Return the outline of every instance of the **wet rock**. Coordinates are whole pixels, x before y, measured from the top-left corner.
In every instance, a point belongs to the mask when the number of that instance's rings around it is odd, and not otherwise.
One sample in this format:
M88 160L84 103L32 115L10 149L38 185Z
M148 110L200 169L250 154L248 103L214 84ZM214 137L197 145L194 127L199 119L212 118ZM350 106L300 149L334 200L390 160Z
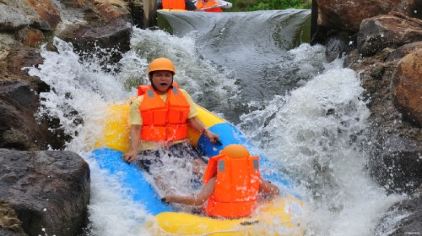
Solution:
M5 236L23 236L28 234L25 234L22 228L22 222L19 220L17 215L13 208L10 207L7 203L3 202L0 201L0 235Z
M0 228L0 235L5 236L27 236L27 234L23 233L19 233L11 231L12 230L7 230Z
M422 184L422 174L420 170L422 169L422 148L417 139L410 139L400 135L404 134L396 134L384 134L385 136L381 138L380 147L378 151L372 158L370 163L372 167L371 172L378 181L381 184L390 192L401 192L412 193Z
M94 0L93 2L95 6L95 9L100 17L101 15L103 19L107 22L113 21L120 18L125 19L125 22L129 20L130 13L127 4L127 2L122 0Z
M371 126L369 138L371 142L368 148L372 153L368 162L370 172L374 179L389 192L401 192L412 193L422 182L422 174L420 170L422 166L421 158L422 154L422 130L416 127L409 122L403 121L401 113L394 106L391 88L391 79L394 68L394 65L384 64L384 73L380 79L374 79L370 74L370 70L362 72L362 84L366 91L365 98L368 99L368 106L371 111L371 115L369 119Z
M35 117L39 107L39 93L50 90L48 86L38 78L28 76L25 67L37 66L43 61L38 50L28 47L38 47L42 43L51 40L50 34L57 33L68 41L73 42L79 51L90 52L85 55L89 55L100 48L107 48L114 53L110 60L107 56L105 63L120 60L121 51L129 50L131 27L129 13L125 1L121 0L63 0L59 1L47 0L0 0L0 30L6 30L5 34L0 34L0 123L0 147L24 150L45 149L49 146L56 149L64 148L64 143L69 140L69 136L65 135L58 119L47 117ZM61 22L61 14L69 23L69 30L62 34L62 28L55 32L56 26L67 25Z
M4 18L9 19L9 21L17 21L9 30L15 31L26 26L33 26L39 29L49 31L53 30L60 21L60 14L53 0L1 0L1 6L5 9L5 13Z
M0 81L0 137L0 147L16 148L22 150L35 149L38 147L37 142L42 143L43 131L39 129L33 115L38 108L38 96L33 92L31 90L29 83L24 81Z
M379 78L382 73L382 77L386 68L384 67L391 67L392 71L396 68L394 63L390 63L386 60L391 54L395 49L386 48L380 52L372 57L363 57L356 48L352 50L346 55L344 63L344 67L349 67L353 69L358 72L363 72L363 75L371 75L370 79ZM361 75L361 80L365 77ZM375 74L375 77L371 76Z
M54 30L54 29L61 20L60 15L60 13L56 6L52 0L26 0L26 4L36 13L37 20L35 21L40 29L45 30L50 30L48 31Z
M337 0L317 0L318 8L318 25L333 29L337 29L341 31L357 32L361 23L364 19L383 14L385 14L396 8L401 2L401 0L372 0L374 1L360 0L345 1Z
M22 69L25 67L37 66L43 62L43 60L37 49L26 48L23 48L19 49L15 49L11 50L8 57L6 61L7 63L7 70L14 75L27 76L27 75L26 71Z
M400 6L398 10L403 13L411 17L415 18L422 19L422 0L403 0L400 5Z
M336 58L340 58L342 57L344 53L348 52L350 49L349 45L349 41L350 41L346 35L340 35L338 36L334 36L329 38L326 44L326 49L325 53L327 61L330 62L336 59Z
M27 152L0 149L0 195L3 201L7 203L16 213L17 217L22 223L22 229L29 235L59 235L66 236L77 235L86 222L87 205L89 200L90 193L89 174L89 169L87 163L80 157L76 154L71 152L51 151Z
M152 24L152 20L157 20L152 17L156 13L154 12L155 8L156 1L147 0L141 1L143 0L132 0L128 2L128 8L130 12L133 24L141 28L150 26L155 24ZM146 7L144 11L144 6L146 6Z
M387 47L397 48L405 44L406 44L418 41L422 41L422 21L415 18L410 18L396 12L394 15L383 15L363 20L357 37L357 45L360 53L364 56L370 56Z
M104 49L112 54L111 58L111 62L116 62L121 58L119 53L128 51L130 48L130 38L132 27L130 20L130 12L127 3L122 0L87 0L84 6L85 10L75 9L73 13L66 13L79 15L78 20L75 20L70 23L63 22L59 26L55 33L59 38L72 43L77 51L83 52L98 53L98 48ZM64 5L78 5L71 2L75 1L65 1ZM68 11L69 9L61 11Z
M422 129L404 120L402 115L399 110L395 107L392 86L393 78L398 66L398 60L386 60L397 50L386 48L371 57L361 57L357 49L348 54L346 59L345 64L359 73L362 85L365 89L363 97L366 101L371 113L369 120L371 125L368 150L372 152L369 161L369 169L371 174L377 182L391 192L405 192L412 193L422 182L422 177L420 171L421 166L420 157L422 154Z
M414 123L422 129L422 48L416 51L409 54L399 61L397 70L393 77L393 93L395 104L398 109L402 113L404 117Z
M65 6L65 7L69 7L76 8L82 7L87 4L87 3L91 1L92 0L58 0L58 2L59 2Z
M0 34L0 61L3 61L9 54L11 49L18 43L11 35L7 34Z
M375 79L382 79L383 73L384 75L385 68L383 63L376 63L375 65L374 63L372 70L370 72L370 76Z
M127 52L130 48L130 38L132 30L132 25L123 19L117 19L117 20L109 22L105 25L103 25L96 27L81 25L75 27L77 28L68 28L62 32L58 33L58 36L64 40L70 42L74 45L77 50L82 51L91 51L97 46L101 48L108 49L116 49L120 52ZM120 58L119 57L113 60L116 61ZM115 54L120 55L119 52Z
M391 236L414 235L422 235L422 196L417 196L415 197L410 197L397 203L392 206L382 218L377 226L375 231L381 233L378 235ZM388 223L391 222L395 222L394 227L391 227Z
M26 27L25 28L21 30L17 33L16 38L26 46L33 47L35 47L40 46L40 45L45 38L43 32L37 29Z
M411 52L415 51L419 49L422 49L422 41L417 41L419 42L416 42L404 45L395 50L390 54L386 60L388 62L396 60L399 60Z
M91 28L85 31L83 30L80 35L79 41L74 43L80 44L80 48L82 45L80 40L85 40L85 45L90 45L93 41L97 45L103 48L118 48L121 52L125 52L130 49L129 45L131 32L131 25L126 20L120 19L112 22L102 27Z
M65 21L70 21L74 20L78 21L86 26L90 26L94 27L104 25L108 22L113 21L119 19L123 19L128 22L131 20L130 15L130 11L128 1L120 0L60 0L61 8L61 12L65 19ZM67 22L60 22L65 23Z
M42 59L37 50L28 48L23 48L19 49L11 49L4 60L0 60L0 147L17 149L22 150L45 149L50 145L54 148L59 149L64 147L64 138L58 138L57 136L63 137L60 130L50 131L49 126L49 119L41 118L37 119L36 114L39 108L39 93L44 92L49 90L49 86L43 82L38 78L28 76L26 70L22 70L23 67L30 67L42 63Z
M32 23L31 19L28 18L23 10L18 8L3 4L0 4L0 31L13 31L27 26L31 24Z

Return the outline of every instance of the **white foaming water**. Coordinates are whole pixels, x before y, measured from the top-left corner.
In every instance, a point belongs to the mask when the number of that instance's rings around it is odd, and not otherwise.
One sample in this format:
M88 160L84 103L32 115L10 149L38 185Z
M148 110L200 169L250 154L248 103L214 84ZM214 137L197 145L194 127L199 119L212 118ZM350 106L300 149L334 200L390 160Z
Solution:
M93 149L96 139L100 137L107 105L114 103L124 102L137 93L134 86L148 81L146 71L148 61L155 57L166 56L172 59L176 63L177 73L175 79L190 92L194 98L203 97L205 90L200 88L206 86L217 101L222 97L228 97L230 88L235 87L231 81L222 79L223 75L214 67L195 55L195 47L191 38L177 38L161 31L154 31L134 29L134 33L131 41L131 50L123 55L116 70L115 66L103 65L103 59L94 56L88 59L84 59L74 52L71 45L57 38L53 40L58 52L47 51L44 46L40 52L45 61L36 68L29 68L29 74L38 77L50 86L52 91L40 94L41 100L39 116L47 115L51 117L59 118L61 126L67 135L72 136L72 140L66 144L66 149L79 153L90 164L91 176L91 198L89 208L89 216L90 224L86 234L91 235L124 236L131 235L147 235L146 229L142 227L142 223L151 216L144 211L141 205L135 203L128 198L129 192L121 187L118 177L110 175L99 168L94 160L90 158L89 151ZM148 40L159 44L155 47L146 45ZM180 188L183 194L189 192L192 188ZM183 182L190 177L186 176L179 181ZM103 72L107 70L119 72ZM205 75L198 78L201 74Z
M356 74L350 70L341 68L341 60L326 65L325 71L286 96L276 96L268 105L257 111L244 115L240 125L265 151L274 162L283 161L285 170L300 183L298 191L302 193L309 208L307 235L374 235L373 229L386 208L397 200L397 196L389 196L371 181L366 171L365 131L368 127L367 120L369 113L364 103L359 98L362 91ZM209 108L236 96L236 86L225 75L226 71L213 66L210 62L199 58L195 51L194 40L188 37L182 38L174 37L164 32L134 29L131 45L132 50L124 54L117 72L104 72L100 60L92 59L88 61L82 59L75 53L70 45L57 39L53 40L58 52L50 52L42 49L44 63L37 68L31 68L28 73L39 77L52 87L51 92L41 94L42 104L41 114L47 113L51 116L59 118L66 133L72 136L73 140L67 144L67 149L78 153L89 162L91 170L91 202L89 206L89 218L91 222L88 234L113 236L126 235L147 235L145 229L139 226L149 217L141 206L129 200L127 191L120 186L118 177L111 176L99 169L87 152L92 149L96 139L101 133L101 126L106 106L111 103L124 101L135 94L134 85L147 80L145 72L147 61L158 56L168 56L175 62L177 69L176 80L189 91L197 102ZM307 59L321 57L321 48L303 45L297 49L289 51L296 56L297 63L306 62L302 70L311 71L320 71Z
M368 127L367 119L369 115L369 111L360 97L363 90L355 72L341 67L342 61L338 60L327 65L324 72L284 97L276 97L263 109L243 116L241 126L248 130L248 134L261 145L271 159L275 162L282 162L284 166L282 170L287 171L300 185L298 191L302 193L309 208L307 219L307 235L330 235L335 236L354 235L358 236L375 234L374 228L388 207L398 200L398 196L387 196L386 192L374 183L370 178L365 167L367 158L365 150L365 131Z
M112 177L106 172L98 167L95 161L89 158L86 158L90 166L91 174L91 196L89 208L89 218L91 223L88 229L89 230L88 235L108 235L112 236L135 235L148 235L147 231L141 227L141 223L146 221L150 217L145 211L142 205L136 204L129 198L130 193L127 189L123 189L120 184L118 178ZM88 157L90 153L86 153L82 156Z
M115 101L124 98L125 95L121 83L115 80L113 75L102 72L101 65L94 63L82 63L78 55L74 53L71 45L59 39L54 39L54 44L58 52L51 52L42 47L41 56L45 59L44 63L37 68L30 68L29 73L32 76L38 76L51 87L51 92L40 94L41 102L40 115L46 114L60 119L60 123L66 134L70 135L74 138L68 145L68 150L78 151L92 149L94 143L101 131L101 124L104 117L107 102Z
M224 107L226 102L230 97L235 95L233 91L237 91L233 80L227 79L225 75L227 72L223 73L211 62L199 57L196 51L194 38L190 37L175 37L163 31L157 30L158 31L142 30L135 28L131 40L132 50L125 54L122 62L128 62L127 55L131 55L135 52L138 57L150 59L163 56L170 58L176 64L176 75L175 80L181 87L186 89L196 102L207 107ZM129 75L133 77L140 73L144 73L147 66L146 59L143 65L139 70L134 69ZM146 73L141 77L147 78ZM122 63L125 71L125 63ZM145 80L140 82L146 82Z

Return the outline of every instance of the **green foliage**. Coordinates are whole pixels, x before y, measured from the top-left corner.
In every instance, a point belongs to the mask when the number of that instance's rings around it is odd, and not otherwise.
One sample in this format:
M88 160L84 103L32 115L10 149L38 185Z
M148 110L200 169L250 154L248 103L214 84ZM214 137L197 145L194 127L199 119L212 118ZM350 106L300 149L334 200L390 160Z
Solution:
M233 7L230 11L246 11L263 10L282 9L293 8L297 8L302 9L311 8L312 2L312 0L231 0Z

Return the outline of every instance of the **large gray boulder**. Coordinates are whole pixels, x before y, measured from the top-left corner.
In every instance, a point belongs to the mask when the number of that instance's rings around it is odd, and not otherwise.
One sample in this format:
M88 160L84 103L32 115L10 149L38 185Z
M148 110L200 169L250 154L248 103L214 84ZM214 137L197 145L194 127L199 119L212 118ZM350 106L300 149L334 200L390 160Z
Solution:
M64 143L63 138L58 138L57 136L65 137L59 131L55 132L49 132L49 126L52 127L52 122L49 123L48 119L37 119L36 114L39 108L39 93L48 91L50 87L38 78L29 76L26 71L21 68L35 66L43 62L38 49L23 47L16 49L12 47L5 51L3 60L0 60L0 148L10 148L22 150L42 150L47 148L47 144L56 149L63 147Z
M16 151L5 149L0 149L0 202L6 203L11 208L15 211L18 219L21 223L21 227L26 234L31 235L49 235L72 236L77 235L86 223L87 211L87 206L90 196L90 177L88 164L78 155L74 153L65 151L39 151L35 152L20 151ZM11 222L17 224L16 220Z

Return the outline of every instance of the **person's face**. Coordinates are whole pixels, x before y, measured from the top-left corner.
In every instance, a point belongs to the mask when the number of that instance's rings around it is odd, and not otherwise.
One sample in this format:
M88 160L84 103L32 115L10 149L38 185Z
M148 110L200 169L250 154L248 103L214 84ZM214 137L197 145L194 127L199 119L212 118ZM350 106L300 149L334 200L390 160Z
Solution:
M158 93L166 93L172 84L172 80L173 76L172 72L168 71L156 71L152 73L152 77L151 80Z

